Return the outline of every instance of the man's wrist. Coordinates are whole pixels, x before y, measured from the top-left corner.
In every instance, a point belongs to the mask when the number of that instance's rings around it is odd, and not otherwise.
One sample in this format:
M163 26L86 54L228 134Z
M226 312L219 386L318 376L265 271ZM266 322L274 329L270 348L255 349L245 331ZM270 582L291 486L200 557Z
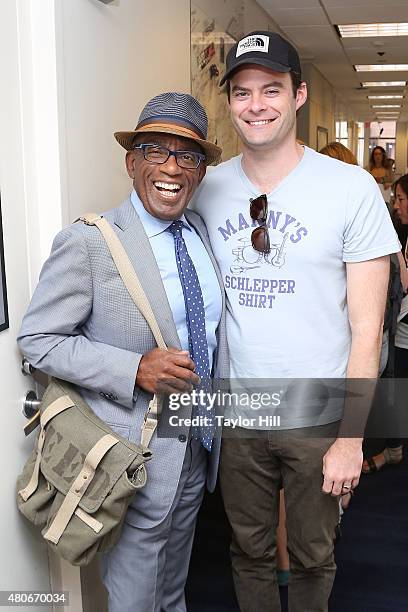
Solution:
M362 437L356 438L349 438L341 437L336 439L335 444L339 447L343 447L359 449L362 447L363 439Z

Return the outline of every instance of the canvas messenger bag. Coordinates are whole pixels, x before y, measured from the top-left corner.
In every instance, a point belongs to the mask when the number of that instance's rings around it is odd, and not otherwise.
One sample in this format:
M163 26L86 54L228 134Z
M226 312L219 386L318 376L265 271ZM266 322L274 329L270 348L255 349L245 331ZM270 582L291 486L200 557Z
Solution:
M29 432L39 423L40 429L36 445L17 481L17 504L20 511L28 520L41 529L42 535L52 549L73 565L87 565L97 552L101 552L113 546L118 540L125 515L128 507L138 489L144 486L147 480L145 462L151 458L151 452L148 447L157 425L161 403L159 397L154 396L146 413L141 434L141 445L135 444L113 432L91 409L71 384L53 377L44 394L39 411L25 429ZM167 348L149 303L132 266L118 238L108 222L99 216L91 213L79 219L89 225L96 225L104 237L127 290L149 324L159 348Z

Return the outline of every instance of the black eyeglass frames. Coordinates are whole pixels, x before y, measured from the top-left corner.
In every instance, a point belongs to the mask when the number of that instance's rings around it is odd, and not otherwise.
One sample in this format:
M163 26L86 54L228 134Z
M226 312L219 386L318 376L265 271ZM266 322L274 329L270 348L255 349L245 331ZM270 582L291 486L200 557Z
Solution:
M190 151L181 151L183 150L173 151L163 146L152 143L143 143L134 146L133 148L142 150L144 158L148 162L156 164L162 164L166 162L172 154L175 158L178 166L185 169L197 169L200 163L206 159L206 157L203 153Z

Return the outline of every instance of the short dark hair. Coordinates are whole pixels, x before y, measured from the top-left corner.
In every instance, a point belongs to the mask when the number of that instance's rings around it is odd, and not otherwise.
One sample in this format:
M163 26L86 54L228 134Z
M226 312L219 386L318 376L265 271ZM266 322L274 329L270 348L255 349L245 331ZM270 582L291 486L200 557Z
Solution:
M292 88L294 98L296 98L297 92L302 82L301 76L300 74L293 71L289 72L291 78ZM228 102L230 101L230 80L229 78L226 82L226 87Z
M300 74L290 70L290 74L292 83L292 88L294 97L296 97L297 92L302 82L302 79Z

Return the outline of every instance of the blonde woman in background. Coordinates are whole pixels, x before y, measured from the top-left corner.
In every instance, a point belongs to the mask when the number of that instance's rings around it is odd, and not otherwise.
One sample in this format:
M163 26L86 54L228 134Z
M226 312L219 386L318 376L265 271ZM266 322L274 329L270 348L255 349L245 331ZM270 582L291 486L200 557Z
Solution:
M346 147L342 143L338 142L331 142L321 149L320 153L339 160L352 165L358 165L357 159L353 153Z

